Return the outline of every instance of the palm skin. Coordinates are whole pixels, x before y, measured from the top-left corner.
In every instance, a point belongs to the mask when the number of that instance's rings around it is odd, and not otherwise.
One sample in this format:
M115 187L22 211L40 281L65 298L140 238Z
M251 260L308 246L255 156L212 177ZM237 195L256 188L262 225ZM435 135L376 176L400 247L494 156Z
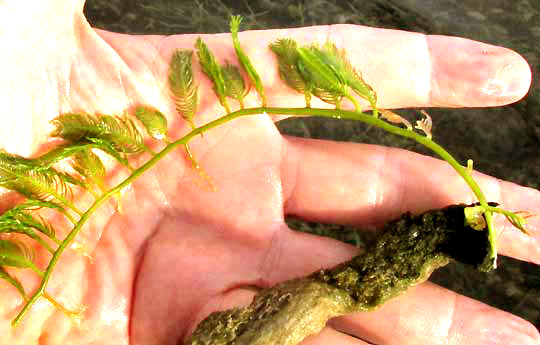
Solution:
M372 146L289 138L281 136L267 114L234 120L191 141L196 156L216 187L210 191L179 148L123 191L120 209L113 200L96 212L77 240L92 255L92 261L71 249L64 254L46 290L69 307L87 306L80 327L45 301L38 302L18 328L12 329L9 322L21 308L22 301L12 287L0 282L0 344L181 344L200 320L213 311L247 303L257 287L263 287L342 262L356 253L354 248L336 241L290 231L284 223L284 214L294 214L308 219L375 226L408 210L415 212L474 199L461 180L442 162L405 151ZM45 148L50 127L48 121L64 111L118 114L139 104L154 105L168 116L171 137L177 138L188 131L188 125L175 114L166 83L168 61L174 48L192 48L197 35L163 37L119 35L91 29L82 16L82 1L35 1L32 7L0 3L0 13L9 18L0 43L13 49L1 53L3 78L0 89L5 105L0 133L1 146L10 152L31 155ZM522 97L530 84L530 70L521 57L511 51L464 40L350 26L334 26L240 34L240 39L263 79L271 106L303 106L303 96L290 92L279 79L268 44L279 37L293 37L302 43L331 40L348 50L351 59L378 92L380 107L417 106L481 106L506 104ZM310 344L483 344L489 340L507 344L534 344L540 341L539 333L528 322L426 282L372 313L360 313L336 319L320 334L304 341ZM540 193L478 174L489 200L497 200L507 209L534 210L540 206ZM540 221L531 218L529 238L500 223L499 245L501 253L534 262L540 262ZM200 125L224 113L207 81L196 67L202 95L196 122ZM228 34L203 37L221 62L236 60ZM37 279L30 273L18 272L28 290L37 287ZM127 175L122 169L111 169L110 186ZM258 107L258 98L252 90L245 105ZM3 193L2 208L14 202L10 193ZM20 21L16 30L7 24ZM44 265L49 256L38 258ZM59 229L66 225L58 219Z

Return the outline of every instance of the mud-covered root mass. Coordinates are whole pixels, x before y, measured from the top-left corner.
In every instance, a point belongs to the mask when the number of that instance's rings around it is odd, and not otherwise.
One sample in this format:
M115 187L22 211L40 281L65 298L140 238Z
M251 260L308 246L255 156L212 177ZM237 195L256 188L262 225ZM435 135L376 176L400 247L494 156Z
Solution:
M474 266L481 270L489 270L491 266L488 232L484 230L476 230L468 225L464 210L468 205L454 205L443 209L429 211L419 215L403 214L401 218L387 224L378 239L366 249L365 253L333 268L316 272L308 277L287 281L260 291L249 306L214 313L200 323L196 330L184 344L189 345L296 345L309 335L319 332L330 318L356 311L367 311L375 309L389 299L401 293L411 286L426 280L433 270L455 260Z

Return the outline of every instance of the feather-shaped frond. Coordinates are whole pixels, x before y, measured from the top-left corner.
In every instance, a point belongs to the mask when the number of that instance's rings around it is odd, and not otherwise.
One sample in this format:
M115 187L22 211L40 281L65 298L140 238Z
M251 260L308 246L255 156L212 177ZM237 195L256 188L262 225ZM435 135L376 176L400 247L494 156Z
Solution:
M246 87L244 79L239 69L235 66L228 63L222 67L223 76L225 84L226 96L235 99L243 106L243 99L249 90Z
M9 153L4 151L0 151L0 167L9 167L9 169L18 170L24 170L35 169L40 168L40 163L32 159L26 158L19 155Z
M5 214L0 217L0 233L20 233L25 234L29 236L34 239L38 236L37 235L34 230L23 225L19 220L9 217Z
M73 176L70 174L66 173L62 173L58 172L58 177L64 181L65 183L78 186L83 188L87 188L87 184L83 181L82 181L77 177Z
M218 97L222 106L225 107L226 111L230 113L230 108L226 99L225 86L222 69L216 60L215 56L210 50L204 41L199 37L196 42L197 56L198 56L199 62L203 71L212 82L214 91Z
M13 241L9 240L4 240L0 239L0 266L6 266L22 268L36 268L34 263L35 253L30 247L20 242Z
M170 63L168 78L169 88L173 96L177 112L194 128L194 118L196 114L198 106L198 86L195 82L193 72L192 61L193 51L184 49L174 51ZM207 66L208 70L215 67Z
M0 216L0 233L3 232L7 233L12 232L17 232L26 234L35 239L33 228L44 234L52 239L56 239L54 227L40 216L34 216L26 211L25 209L14 207Z
M261 79L246 53L244 51L240 43L238 35L239 27L242 21L242 16L231 16L230 23L230 27L233 43L238 59L246 72L251 82L254 86L258 93L261 98L263 108L266 107L266 97L263 85Z
M93 144L97 148L101 150L114 158L120 163L125 166L129 167L129 163L125 154L116 150L112 143L106 140L101 139L97 138L88 138L87 140Z
M26 226L32 227L52 239L56 240L56 236L54 227L42 217L38 215L34 216L27 213L21 213L17 219Z
M18 233L23 234L33 239L39 243L52 254L55 251L42 238L37 235L36 230L44 234L58 244L60 242L56 237L54 227L40 216L34 216L22 209L16 208L12 208L0 216L0 233Z
M51 168L45 168L37 170L27 166L20 164L21 159L24 161L20 156L3 153L0 157L0 187L15 191L30 199L36 199L44 201L48 201L54 199L64 204L68 203L72 196L72 191L67 182L67 175L62 174Z
M12 214L13 212L28 211L33 211L45 208L54 209L64 213L64 209L59 205L53 202L37 200L33 199L34 200L27 200L23 202L16 205L10 209L3 214Z
M48 168L56 163L61 161L67 158L75 155L79 152L88 150L97 146L93 144L88 142L79 142L75 143L69 143L58 146L38 157L35 160L41 168Z
M526 212L516 211L518 212L509 212L504 214L507 220L515 227L523 233L527 235L531 235L527 229L526 230L527 218L529 218L533 216L531 215Z
M104 191L105 189L105 182L106 170L100 158L90 149L85 150L76 152L73 156L72 166L77 173L81 176L82 180L85 185L90 186L94 185Z
M324 45L323 49L325 53L320 55L323 60L332 68L340 80L352 89L361 97L369 101L373 109L376 109L377 96L373 88L364 81L361 75L350 63L346 56L345 50L337 48L334 44L328 42Z
M35 198L41 200L50 200L54 198L58 199L58 196L64 195L66 196L59 199L70 199L72 194L70 189L62 178L61 178L56 174L51 174L49 170L39 171L26 170L18 171L9 171L0 166L0 186L12 190L16 191L28 198Z
M5 212L1 217L10 217L21 220L26 219L26 223L30 225L37 223L43 223L41 217L39 221L28 221L29 218L26 218L26 216L19 216L22 214L28 214L30 212L45 208L55 210L63 214L68 214L65 208L57 203L49 201L45 201L36 199L28 199L23 202L16 205L10 209ZM42 227L37 226L36 228L41 232L45 234L50 235L51 238L55 239L54 232L54 228L49 224Z
M24 300L28 299L27 295L22 285L19 280L9 274L4 268L0 267L0 279L6 281L11 285L17 289L18 291L22 296Z
M339 104L343 96L339 95L321 88L314 88L312 91L315 96L316 96L325 102L330 104L337 105Z
M323 52L316 46L298 48L299 59L297 65L300 73L304 79L313 86L312 91L316 96L329 103L333 104L337 104L342 97L348 94L345 85L335 72L333 68L326 63Z
M309 92L310 88L298 70L298 64L299 56L297 50L298 46L295 40L287 38L285 39L281 39L271 44L270 48L278 58L278 67L281 79L290 87L301 93Z
M298 59L296 66L302 79L311 88L311 92L326 102L339 106L341 99L345 97L352 101L357 109L359 107L357 101L350 95L351 89L361 97L367 99L371 105L375 116L377 115L376 100L376 95L374 91L362 78L360 74L352 66L345 56L345 51L337 49L335 45L328 43L321 47L315 45L304 47L296 48ZM278 52L283 51L287 51L290 56L294 56L292 43L283 43L275 48Z
M139 121L143 124L148 134L152 137L159 140L167 140L167 120L165 116L159 111L155 109L144 106L138 106L135 110L135 115ZM193 118L187 118L183 117L194 127Z
M73 142L77 142L83 140L94 141L91 139L97 139L109 142L114 149L122 153L137 153L145 150L143 138L133 122L128 117L119 117L107 115L96 115L68 113L63 114L52 120L52 124L57 128L50 135L54 137L59 137Z

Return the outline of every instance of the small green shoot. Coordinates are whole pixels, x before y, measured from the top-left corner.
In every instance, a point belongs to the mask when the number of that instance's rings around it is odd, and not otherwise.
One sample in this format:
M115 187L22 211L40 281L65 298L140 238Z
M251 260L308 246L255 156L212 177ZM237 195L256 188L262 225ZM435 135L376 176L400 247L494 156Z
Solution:
M214 91L218 97L222 106L224 107L227 113L230 113L231 111L230 107L226 99L226 88L224 79L222 69L216 60L215 57L206 44L201 38L198 38L196 42L197 54L203 71L209 78L212 82Z
M91 149L87 149L76 152L72 157L73 161L72 166L74 169L80 176L82 181L87 188L96 187L102 191L106 190L105 180L106 174L106 170L100 158Z
M294 40L287 38L283 38L271 44L270 48L277 58L279 72L281 78L288 86L305 95L306 107L311 108L310 104L313 85L303 78L299 70L299 62L298 45Z
M263 84L259 75L253 66L249 58L241 46L238 36L239 27L243 19L239 16L232 16L230 19L230 26L233 44L238 58L241 64L247 73L251 82L254 86L258 93L261 98L263 108L266 107L267 103L266 97L264 89Z
M70 142L93 141L93 139L102 140L108 142L117 151L121 153L137 153L147 151L143 138L132 120L125 116L97 115L67 113L69 114L63 114L53 120L52 123L56 128L51 134L52 137L60 137Z
M26 293L22 285L19 280L9 274L4 268L0 266L0 279L6 281L14 287L21 295L25 301L28 300L27 294Z
M473 169L473 167L474 163L472 159L468 159L467 162L467 167L466 165L467 172L468 174L472 174L473 172L474 167Z
M35 253L33 249L25 244L21 242L17 242L9 240L4 240L0 239L0 266L4 266L22 268L30 268L40 276L42 277L44 274L34 263Z
M246 85L238 67L227 63L222 69L225 86L225 91L226 96L237 100L242 110L244 107L243 99L249 90Z
M193 130L196 126L194 120L197 110L199 98L199 90L198 86L195 82L192 65L193 53L191 50L181 49L183 50L175 50L172 55L168 75L168 84L176 107L176 111L189 123ZM205 73L216 67L212 65L206 67ZM215 63L215 59L210 56L206 57L210 60L209 64ZM207 54L207 48L202 47L202 41L201 48L205 51L201 54ZM160 126L167 128L166 121Z
M362 79L361 74L354 69L346 57L344 50L340 50L334 45L328 42L322 47L315 45L296 48L296 52L298 56L296 67L304 84L309 86L306 91L311 92L324 101L328 103L336 105L336 109L339 109L342 98L347 98L354 106L355 111L360 111L360 106L356 98L352 95L351 91L355 93L359 96L369 101L372 109L372 113L374 117L378 117L377 98L373 89ZM292 50L298 45L289 41L277 42L273 45L273 50L278 56L282 68L293 69L291 65L296 59L295 55ZM296 80L287 82L290 78L286 77L285 81L299 92L301 83Z
M160 140L167 140L167 120L165 116L160 112L158 110L147 107L140 106L135 109L135 115L139 121L143 124L149 136L155 139ZM195 128L195 125L193 121L194 113L188 112L183 113L191 115L182 116L191 124L192 128ZM177 104L177 112L178 110L178 102ZM194 109L196 112L196 104Z
M309 84L313 86L311 90L317 97L328 103L336 105L336 109L339 109L342 97L348 97L354 105L357 111L360 107L358 102L349 94L345 85L334 72L333 68L327 64L324 58L322 57L324 53L315 45L310 47L301 47L297 49L299 57L298 64L298 68L303 79Z
M33 164L31 160L4 152L0 152L0 187L15 191L29 199L45 201L54 200L66 207L68 207L78 213L81 213L70 200L73 194L70 182L76 181L57 171L53 168L33 169Z
M485 224L485 219L483 219L483 214L487 211L494 213L498 213L503 215L508 221L510 223L524 234L529 235L529 233L526 228L527 218L532 217L528 213L520 211L515 212L511 212L498 207L493 205L488 205L488 207L479 206L469 207L465 208L465 213L467 221L471 224L472 227L478 230L482 230L485 229L485 226L482 227L477 224Z
M192 63L192 51L183 49L185 50L177 50L172 54L168 77L169 87L174 99L177 113L188 122L193 131L196 127L194 119L198 109L198 86L195 82ZM228 91L227 75L223 69L217 62L214 56L202 39L198 38L196 43L197 53L204 73L213 81L214 89L221 103L227 111L231 111L226 97L230 94ZM144 108L144 111L140 110L138 118L145 126L151 136L150 132L155 132L155 130L150 130L149 127L156 127L149 124L151 116L153 122L159 122L160 135L168 144L169 140L166 134L167 128L166 118L159 112ZM192 151L188 143L184 143L184 148L188 159L191 163L192 167L198 172L200 177L209 185L211 190L214 190L214 185L211 179L202 168ZM142 118L144 113L147 119Z

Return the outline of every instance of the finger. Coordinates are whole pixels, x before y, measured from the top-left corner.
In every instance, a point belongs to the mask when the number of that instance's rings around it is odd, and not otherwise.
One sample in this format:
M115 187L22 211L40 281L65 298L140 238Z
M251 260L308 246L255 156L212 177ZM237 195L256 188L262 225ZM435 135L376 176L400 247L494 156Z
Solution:
M540 334L532 324L518 317L430 283L425 283L412 288L398 298L389 301L377 310L372 312L356 313L337 318L328 322L332 327L379 345L392 345L396 344L405 345L440 344L455 345L478 344L540 344Z
M55 28L62 30L71 29L69 24L73 22L74 16L82 17L84 4L85 0L51 0L47 1L37 0L28 0L24 1L2 1L0 4L0 25L3 29L3 34L16 32L33 31L36 33L43 34L43 30L48 30ZM16 42L20 45L30 44L27 41L34 42L44 37L40 35L25 35L21 42ZM35 25L35 23L46 23L46 25ZM17 49L16 44L10 48ZM49 45L57 43L49 41ZM12 49L9 54L14 54Z
M233 287L218 294L208 294L216 297L209 300L196 316L190 315L189 317L193 322L188 334L194 330L197 323L202 320L213 311L248 305L252 300L255 294L253 287L263 288L273 286L284 281L306 276L321 269L335 266L350 259L359 253L358 248L333 239L290 230L284 223L274 234L268 243L265 252L254 256L251 251L250 259L233 264L234 269L244 272L239 276L231 271L232 267L224 266L224 270L228 270L226 281L229 281L231 277L242 277L231 279L236 283L220 283L217 291L223 290L223 285ZM220 263L224 261L221 254ZM202 290L198 289L198 293Z
M370 344L360 339L355 338L351 336L335 330L329 327L325 327L320 333L310 336L304 339L299 345L361 345L368 345Z
M244 48L267 86L270 104L278 105L283 103L283 97L289 102L290 89L284 86L275 67L275 58L268 48L269 44L281 38L289 37L295 39L299 44L324 43L328 40L345 49L351 62L378 94L378 105L383 108L439 106L482 106L506 104L520 99L528 91L531 80L531 73L527 62L515 52L507 49L456 37L432 36L402 31L381 29L352 25L334 25L285 30L250 31L239 34ZM234 55L230 41L227 36L204 36L211 47L222 47L216 53L222 59L229 58ZM298 105L303 105L303 96L295 97Z
M0 51L0 75L2 76L0 84L0 101L4 106L0 119L0 147L6 151L23 155L35 154L42 144L46 143L45 133L51 132L48 121L57 116L59 111L66 109L65 98L70 99L68 93L72 86L73 71L77 66L72 66L72 59L81 43L83 34L90 28L82 14L84 0L29 0L27 1L0 1L0 46L5 48Z
M259 280L258 285L266 286L270 286L283 281L305 276L321 269L333 267L341 263L349 260L354 256L359 254L359 249L351 245L329 238L291 230L284 225L280 231L276 232L268 246L267 251L259 265Z
M300 44L324 43L328 40L345 49L352 64L374 88L378 95L378 106L382 108L442 106L492 106L510 103L520 99L528 90L531 79L530 69L526 61L518 54L508 49L456 37L432 36L402 31L372 28L355 25L333 25L281 30L246 31L240 33L240 39L243 47L261 77L265 87L269 105L305 106L304 97L286 86L280 79L274 54L268 49L270 44L281 38L293 38ZM229 34L206 35L144 36L127 36L98 31L99 35L112 47L148 88L156 86L164 92L156 94L156 90L148 90L140 96L153 101L155 106L168 107L173 110L166 87L168 64L173 50L180 48L194 49L194 41L201 36L215 54L219 63L223 64L227 61L237 61ZM211 84L196 65L197 79L205 91L201 105L215 104L217 100L211 91ZM260 100L253 87L245 102L249 106L260 105ZM320 101L314 100L313 106L328 106ZM217 108L207 110L215 117ZM140 93L145 89L139 82Z
M343 143L289 137L284 150L282 172L283 190L286 214L294 214L306 219L325 222L346 223L364 226L375 226L395 218L407 211L416 213L457 203L471 203L477 200L464 181L446 162L404 150L363 144ZM534 214L540 209L540 195L538 191L495 179L476 172L474 176L484 192L488 201L498 202L506 209L516 211L528 211ZM496 216L496 226L498 230L498 245L501 253L540 264L540 217L531 217L527 225L530 236L524 235L510 226L503 217Z

